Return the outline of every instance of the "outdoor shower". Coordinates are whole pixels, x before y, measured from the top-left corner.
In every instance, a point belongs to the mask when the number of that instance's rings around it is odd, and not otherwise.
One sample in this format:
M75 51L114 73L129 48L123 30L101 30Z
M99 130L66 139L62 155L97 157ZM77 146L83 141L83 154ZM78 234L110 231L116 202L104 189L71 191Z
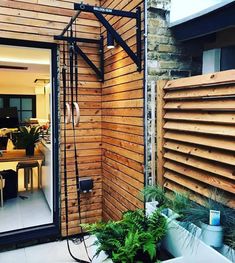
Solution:
M76 180L78 207L78 218L81 225L81 216L80 197L81 193L87 193L93 190L93 182L91 178L87 177L80 178L78 164L78 155L76 143L76 132L75 128L79 125L80 117L80 110L78 100L78 55L82 58L95 73L100 81L104 83L104 37L101 35L99 40L78 37L76 29L76 20L81 12L86 12L94 14L107 31L107 48L114 48L115 44L120 45L136 65L139 72L142 70L142 63L141 24L141 8L137 7L136 12L130 12L111 9L75 3L74 6L74 10L77 10L76 14L72 17L70 21L59 36L54 37L55 40L63 41L63 61L62 74L63 96L64 132L64 180L65 202L65 212L67 243L69 252L73 259L79 262L88 262L77 258L71 253L68 237L68 202L67 165L66 160L67 156L66 151L67 134L65 125L72 124L73 147L74 151ZM117 31L113 27L103 15L105 14L115 16L122 18L136 19L136 40L137 50L135 54L132 50ZM78 44L83 43L95 44L99 46L99 67L90 59L88 55L84 53L82 49ZM82 234L81 240L83 241L87 252L87 250L82 229L80 226ZM70 94L66 94L69 89ZM66 54L68 54L68 59L67 61Z

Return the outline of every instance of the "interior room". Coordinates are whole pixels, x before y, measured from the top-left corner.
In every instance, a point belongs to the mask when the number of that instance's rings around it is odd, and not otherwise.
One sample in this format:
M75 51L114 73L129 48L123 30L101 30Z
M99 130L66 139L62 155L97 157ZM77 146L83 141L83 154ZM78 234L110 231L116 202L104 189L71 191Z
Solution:
M51 84L50 80L51 70L51 50L47 49L0 45L0 205L0 233L15 230L51 223L53 218L52 213L53 209L52 192L52 160L51 137L52 132L51 127Z

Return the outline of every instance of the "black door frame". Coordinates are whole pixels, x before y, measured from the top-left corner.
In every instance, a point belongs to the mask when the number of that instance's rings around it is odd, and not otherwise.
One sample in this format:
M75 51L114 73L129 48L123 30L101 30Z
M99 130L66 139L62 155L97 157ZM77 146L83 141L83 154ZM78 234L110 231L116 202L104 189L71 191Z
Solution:
M48 43L32 41L10 39L0 38L0 45L19 46L37 48L43 48L51 50L51 68L52 90L52 115L53 145L53 211L53 223L39 226L32 227L0 233L0 247L3 245L15 245L38 240L38 242L52 238L56 238L60 236L60 232L59 201L60 201L59 194L59 182L60 184L59 175L59 127L58 106L59 96L58 73L58 64L57 59L58 45L55 43Z

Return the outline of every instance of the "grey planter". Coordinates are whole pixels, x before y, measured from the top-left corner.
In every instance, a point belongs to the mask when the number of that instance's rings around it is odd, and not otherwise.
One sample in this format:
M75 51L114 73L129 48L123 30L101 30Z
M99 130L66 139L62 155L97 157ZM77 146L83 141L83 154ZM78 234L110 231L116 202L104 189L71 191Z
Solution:
M170 262L189 263L202 263L206 262L206 263L210 262L217 263L231 263L230 259L221 254L213 248L201 240L201 229L195 226L196 227L196 231L195 235L193 235L183 227L174 219L174 212L169 210L167 213L170 217L168 217L165 215L168 220L168 230L165 238L163 242L164 248L172 254L175 258L169 261L165 261L166 263Z
M202 241L206 243L208 245L217 248L219 248L223 246L223 227L221 226L214 226L208 225L204 223L201 223L201 228L202 232L201 233L201 237Z

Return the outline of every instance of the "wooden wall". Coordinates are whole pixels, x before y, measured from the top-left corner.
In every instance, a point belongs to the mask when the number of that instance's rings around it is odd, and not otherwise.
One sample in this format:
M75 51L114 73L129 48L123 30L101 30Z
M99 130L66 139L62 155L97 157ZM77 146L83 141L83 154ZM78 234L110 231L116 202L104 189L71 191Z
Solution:
M66 1L58 0L0 0L0 29L2 38L8 38L47 42L54 42L53 37L58 34L60 34L62 30L74 14L73 5L77 0L64 0ZM92 38L98 38L99 34L99 23L92 15L82 13L77 23L80 25L79 30L81 34L81 37L85 37L89 36ZM99 5L99 0L87 0L86 2L91 5Z
M79 102L81 110L81 122L76 131L76 142L79 153L79 168L80 176L90 176L95 180L94 191L90 194L82 196L82 216L83 222L94 222L102 218L107 219L111 218L116 219L120 218L122 211L144 206L138 197L139 190L143 188L144 178L144 140L143 97L144 85L143 80L144 72L137 72L136 66L120 46L111 51L105 50L105 83L101 85L96 76L83 60L79 58ZM74 14L73 5L77 0L0 0L0 37L5 38L54 43L53 36L59 34ZM75 234L79 231L78 227L78 221L74 163L73 140L71 126L67 125L67 153L69 196L69 234ZM98 39L103 28L94 16L88 13L81 13L77 22L77 29L80 37ZM132 49L136 52L135 24L134 20L109 17L110 21ZM113 1L85 0L86 4L101 6L131 11L135 11L137 6L141 4L143 12L143 1ZM60 152L61 210L61 219L62 235L65 235L65 214L63 174L63 138L61 135ZM81 47L98 66L99 61L98 47L82 43ZM60 106L61 122L60 131L63 132L64 126L63 121L62 84L60 80ZM60 57L60 66L64 63ZM62 44L60 50L60 55L62 50Z
M94 192L88 196L82 197L82 215L83 221L93 222L101 219L102 215L101 158L101 85L91 69L87 66L83 60L79 59L79 101L81 109L81 124L76 130L76 141L79 152L79 165L80 176L89 176L95 179L95 184ZM73 4L77 0L0 0L0 38L6 38L46 42L54 42L53 37L59 34L74 14ZM79 231L78 224L77 203L75 189L74 157L73 148L69 146L72 142L72 135L71 126L68 126L67 151L69 170L68 174L69 194L69 233L74 234ZM98 39L100 34L100 23L90 14L82 13L77 21L77 28L80 37L84 37ZM65 235L65 216L63 186L63 140L61 139L61 147L60 156L61 164L60 168L61 172L61 212L62 234ZM82 49L98 64L98 48L83 44ZM99 0L86 0L86 3L92 5L100 5ZM61 103L60 108L62 111L62 86L60 98ZM63 116L61 116L61 131L63 131Z
M144 180L144 132L143 103L144 84L143 79L144 75L143 70L140 74L136 69L136 66L121 47L117 46L112 51L106 50L105 55L105 82L102 86L102 146L103 150L102 161L103 195L103 220L114 219L120 219L122 211L129 209L133 209L144 206L139 197L139 191L143 188ZM133 50L136 51L135 20L124 18L121 19L117 17L106 16L109 21ZM134 1L108 0L101 1L101 6L111 8L128 11L135 11L137 6L141 7L143 13L143 0ZM145 26L142 22L142 30ZM105 30L102 27L101 31Z
M79 177L91 177L94 181L94 188L92 193L81 194L81 212L82 222L95 222L101 220L102 216L102 195L101 164L101 87L101 83L97 80L97 76L93 72L84 62L82 59L79 59L79 94L78 98L81 115L81 119L78 127L76 127L75 140L78 154L79 172ZM75 170L74 137L72 126L72 124L66 124L66 138L67 156L68 178L67 182L69 195L68 199L69 209L69 234L76 234L78 231L79 219L77 201L77 197L76 174ZM61 94L60 98L61 102L61 152L61 201L62 207L61 211L62 229L62 234L65 235L65 226L64 181L64 169L63 158L64 154L63 133L64 126L63 124L64 118L62 108L63 110L63 100L62 81L61 83ZM98 65L99 63L98 45L87 45L80 45L81 49ZM67 89L67 101L71 101L71 91L69 86ZM61 58L61 68L63 64L63 62ZM69 70L67 76L69 82ZM73 92L75 93L75 88Z
M170 191L189 192L192 199L200 202L202 196L211 197L211 188L214 187L225 192L222 197L217 196L217 200L222 201L231 207L235 208L235 179L234 175L235 167L235 126L235 70L216 73L169 81L160 81L157 86L158 90L157 105L157 145L158 151L157 166L158 183L162 185Z

